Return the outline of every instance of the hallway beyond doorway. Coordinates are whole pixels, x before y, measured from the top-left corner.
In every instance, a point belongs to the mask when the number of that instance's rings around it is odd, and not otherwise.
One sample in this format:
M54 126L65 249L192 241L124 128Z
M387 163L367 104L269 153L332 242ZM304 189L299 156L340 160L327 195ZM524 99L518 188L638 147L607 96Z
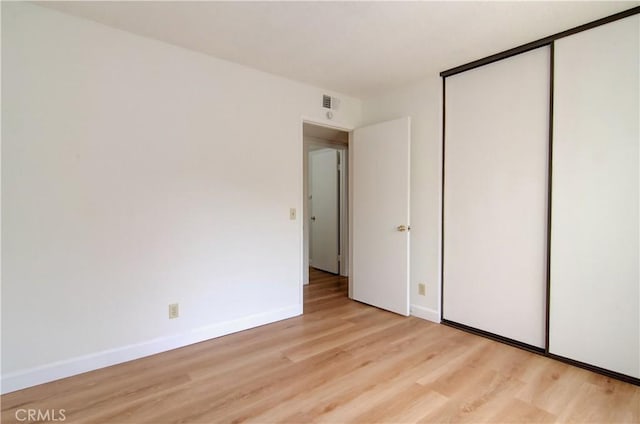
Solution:
M309 267L309 284L304 286L304 313L313 312L320 309L325 309L334 305L337 306L342 303L349 302L348 293L348 278L343 276L333 274Z

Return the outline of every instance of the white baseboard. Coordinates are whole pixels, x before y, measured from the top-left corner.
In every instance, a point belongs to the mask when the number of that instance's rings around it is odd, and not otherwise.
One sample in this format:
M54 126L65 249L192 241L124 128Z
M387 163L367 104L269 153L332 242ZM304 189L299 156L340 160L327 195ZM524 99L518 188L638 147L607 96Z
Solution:
M185 333L160 338L65 360L2 375L1 392L3 394L67 377L163 352L229 334L297 316L302 314L302 305L300 304L263 313L198 328Z
M411 315L416 317L437 323L440 323L441 321L439 312L435 310L416 305L410 305Z

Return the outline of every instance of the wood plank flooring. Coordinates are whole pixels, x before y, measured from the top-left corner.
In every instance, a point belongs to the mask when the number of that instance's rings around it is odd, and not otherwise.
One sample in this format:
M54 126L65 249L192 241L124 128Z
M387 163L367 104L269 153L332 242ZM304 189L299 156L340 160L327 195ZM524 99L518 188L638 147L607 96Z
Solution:
M305 315L153 356L4 395L2 399L2 423L29 422L16 419L17 410L38 409L42 411L64 409L65 423L227 423L238 422L413 423L470 422L474 423L577 422L604 423L640 423L640 388L553 360L454 329L412 317L407 318L348 300L347 279L311 269L311 285L305 287Z

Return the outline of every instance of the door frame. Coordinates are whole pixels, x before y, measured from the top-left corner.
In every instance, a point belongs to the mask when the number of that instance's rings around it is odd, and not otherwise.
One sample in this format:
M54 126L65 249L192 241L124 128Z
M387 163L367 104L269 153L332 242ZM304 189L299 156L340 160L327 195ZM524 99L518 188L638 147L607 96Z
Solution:
M305 249L305 245L308 241L305 235L305 223L308 218L309 210L306 197L307 191L304 185L307 181L308 165L308 151L304 137L304 123L347 132L348 134L347 146L327 143L327 147L332 147L341 152L341 159L342 169L340 183L343 188L340 195L340 249L341 253L340 274L352 275L352 267L350 259L352 255L352 216L351 212L352 206L352 184L349 171L352 161L352 156L349 152L354 127L348 127L329 121L311 117L301 116L299 134L301 152L300 181L302 182L299 194L301 209L299 228L300 240L300 302L303 303L303 288L308 282L308 274L304 272L306 266L308 271L308 253ZM350 280L348 286L348 297L352 298L352 288Z

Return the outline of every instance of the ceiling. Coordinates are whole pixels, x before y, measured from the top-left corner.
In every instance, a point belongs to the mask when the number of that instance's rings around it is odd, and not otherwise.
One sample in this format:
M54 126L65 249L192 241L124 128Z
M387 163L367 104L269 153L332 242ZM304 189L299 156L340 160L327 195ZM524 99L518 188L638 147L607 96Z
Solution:
M529 2L525 1L507 2L404 2L400 1L380 2L290 2L268 1L260 2L142 1L122 2L100 1L73 1L69 2L36 2L41 5L128 31L320 87L362 98L415 81L425 76L529 42L638 5L640 2L605 1L601 2Z

